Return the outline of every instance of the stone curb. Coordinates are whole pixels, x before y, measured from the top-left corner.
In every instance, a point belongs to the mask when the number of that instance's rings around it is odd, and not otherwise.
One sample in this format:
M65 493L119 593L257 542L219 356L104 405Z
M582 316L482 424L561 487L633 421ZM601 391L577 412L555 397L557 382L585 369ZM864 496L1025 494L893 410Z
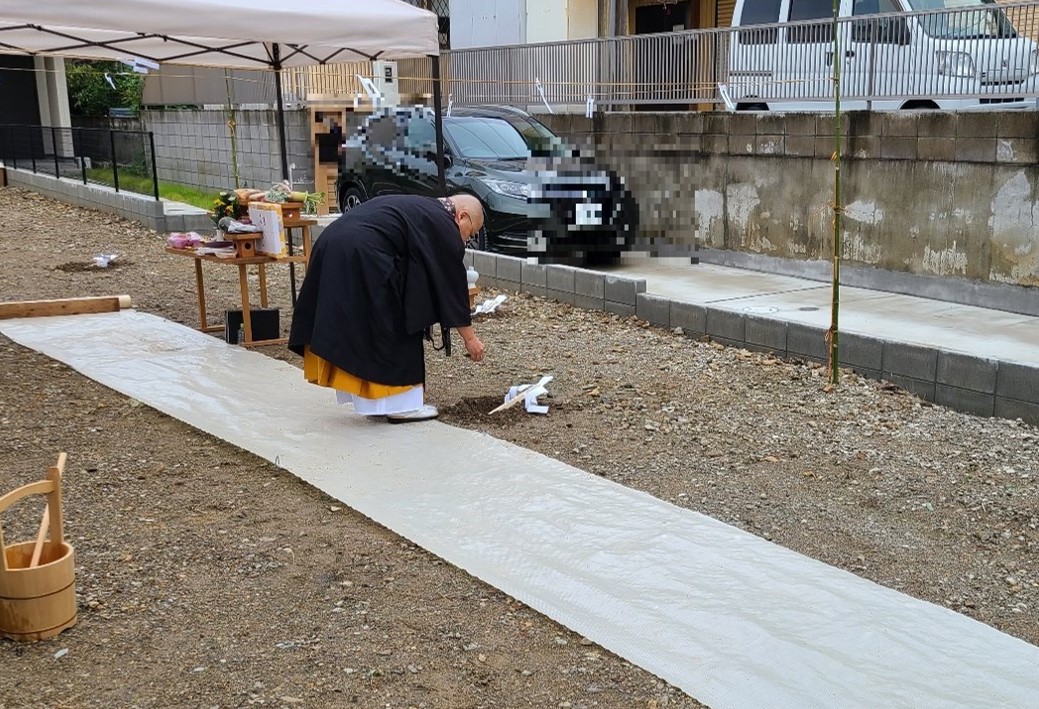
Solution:
M484 252L467 253L466 262L480 272L479 285L529 293L592 310L598 310L626 317L635 317L668 329L680 328L690 338L708 337L725 345L772 353L781 357L823 362L828 358L824 329L715 307L674 301L646 292L646 279L636 279L566 266L532 264L523 259ZM1011 362L984 359L934 348L873 338L853 333L841 333L841 365L871 379L885 379L926 400L974 415L1021 419L1027 423L1039 425L1039 368Z
M212 230L212 223L208 216L184 213L165 214L163 201L155 200L152 196L126 192L120 192L64 178L57 179L51 175L6 167L8 185L27 189L72 205L101 211L139 222L160 233L195 230L207 233Z

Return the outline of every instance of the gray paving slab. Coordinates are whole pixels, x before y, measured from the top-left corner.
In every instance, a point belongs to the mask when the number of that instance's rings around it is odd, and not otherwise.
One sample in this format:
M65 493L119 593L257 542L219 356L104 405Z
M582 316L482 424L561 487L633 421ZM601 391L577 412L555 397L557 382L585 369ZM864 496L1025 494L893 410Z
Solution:
M1007 312L853 287L842 287L840 291L839 331L877 339L927 347L978 357L1039 367L1039 318ZM632 258L604 270L609 274L646 280L646 293L682 302L825 329L830 325L831 287L827 284L790 276L771 274L709 264L691 264L679 259Z

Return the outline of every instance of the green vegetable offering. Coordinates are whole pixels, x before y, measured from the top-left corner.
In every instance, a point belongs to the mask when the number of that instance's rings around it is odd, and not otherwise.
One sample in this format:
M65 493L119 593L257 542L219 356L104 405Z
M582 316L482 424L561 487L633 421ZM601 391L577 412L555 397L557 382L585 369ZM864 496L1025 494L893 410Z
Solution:
M265 201L274 203L299 202L303 204L302 212L310 214L316 213L317 207L325 201L325 192L308 193L303 191L293 190L286 180L274 185L265 195Z

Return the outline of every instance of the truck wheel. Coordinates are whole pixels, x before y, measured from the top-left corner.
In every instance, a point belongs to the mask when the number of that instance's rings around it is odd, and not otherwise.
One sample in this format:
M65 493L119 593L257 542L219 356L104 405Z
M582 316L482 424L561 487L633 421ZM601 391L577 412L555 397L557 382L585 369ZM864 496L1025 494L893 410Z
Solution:
M912 100L904 103L901 108L903 110L937 110L938 106L934 101L928 100Z

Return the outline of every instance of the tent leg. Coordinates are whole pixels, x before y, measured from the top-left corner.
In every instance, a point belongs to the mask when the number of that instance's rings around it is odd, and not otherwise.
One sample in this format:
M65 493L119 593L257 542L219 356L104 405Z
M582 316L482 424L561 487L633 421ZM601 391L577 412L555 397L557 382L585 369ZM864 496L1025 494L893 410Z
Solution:
M445 167L445 153L442 116L442 108L443 104L442 97L440 55L438 54L431 57L432 65L433 95L433 103L436 140L438 183L441 195L446 195L447 191Z
M281 76L280 45L276 43L272 46L273 56L273 65L275 80L275 86L277 106L277 122L281 152L282 179L286 180L290 179L288 164L286 128Z
M287 137L281 76L280 45L276 42L272 47L277 107L277 121L281 151L282 180L289 180L288 155ZM293 308L296 303L296 287L295 264L293 261L290 265L290 284Z

